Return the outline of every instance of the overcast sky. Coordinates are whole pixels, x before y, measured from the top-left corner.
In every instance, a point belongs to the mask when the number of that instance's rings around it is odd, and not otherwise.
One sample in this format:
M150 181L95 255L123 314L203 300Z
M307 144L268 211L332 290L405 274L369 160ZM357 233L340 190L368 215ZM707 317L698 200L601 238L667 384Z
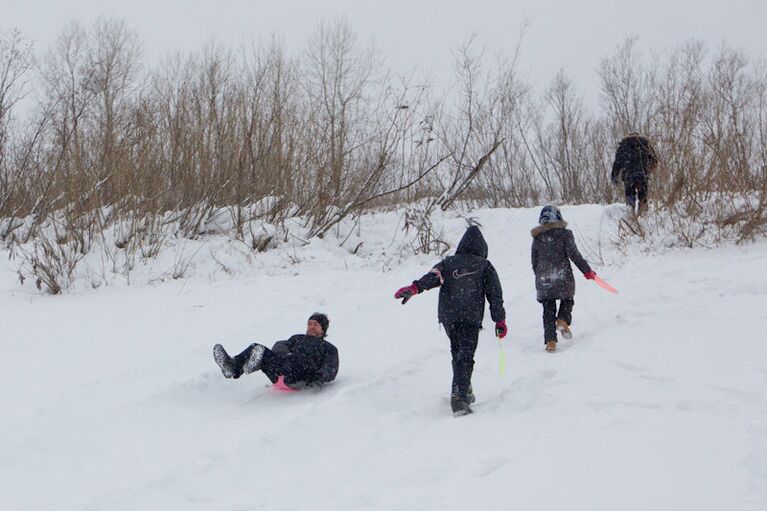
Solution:
M704 40L714 49L724 41L747 52L752 57L767 56L767 38L764 26L767 15L767 0L581 0L447 0L430 2L418 0L275 0L271 1L247 0L188 1L178 0L0 0L0 30L16 28L35 41L38 51L46 48L69 19L88 23L100 15L122 18L140 35L148 63L157 62L163 55L176 50L197 50L212 37L232 48L245 41L275 32L281 35L290 49L300 49L318 21L345 17L363 42L375 40L390 68L405 75L416 66L438 79L445 79L450 71L451 50L475 33L479 41L490 49L512 54L525 19L530 21L523 40L520 69L537 90L542 90L559 68L564 68L575 80L580 91L586 95L598 85L595 69L600 59L612 53L626 36L636 35L643 50L672 48L692 38Z

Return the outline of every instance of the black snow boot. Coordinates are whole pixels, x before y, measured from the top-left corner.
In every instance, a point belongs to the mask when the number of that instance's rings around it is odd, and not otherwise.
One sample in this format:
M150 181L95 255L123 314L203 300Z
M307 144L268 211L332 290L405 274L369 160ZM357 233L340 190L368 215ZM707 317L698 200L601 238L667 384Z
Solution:
M451 399L451 406L454 418L455 417L461 416L473 413L473 411L470 407L468 401L464 400L455 399Z
M460 387L454 387L451 397L451 408L455 417L469 414L474 412L469 405L470 403L469 396L473 397L472 392L461 392Z
M471 406L476 400L475 394L474 396L472 385L470 384L466 393L465 399ZM451 395L451 400L455 399L458 400L462 400L458 392L454 391Z
M227 378L231 378L238 379L242 374L242 370L233 358L229 356L221 344L216 344L213 349L214 359L221 369L223 375Z

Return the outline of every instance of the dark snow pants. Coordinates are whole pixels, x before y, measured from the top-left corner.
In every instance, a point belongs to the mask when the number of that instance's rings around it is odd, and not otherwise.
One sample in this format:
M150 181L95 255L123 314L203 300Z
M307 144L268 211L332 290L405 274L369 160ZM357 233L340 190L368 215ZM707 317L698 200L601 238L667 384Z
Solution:
M559 311L557 308L557 300L539 300L543 307L544 342L551 340L557 341L556 320L561 319L570 325L572 321L572 310L574 306L574 299L560 299Z
M285 354L277 354L264 346L264 353L261 362L260 370L274 383L277 382L279 375L284 375L286 384L307 380L309 375L306 369L310 364L300 356L291 353ZM248 359L252 351L258 344L253 343L233 359L241 370L243 365Z
M478 343L479 327L470 324L458 323L444 325L447 334L450 340L451 346L453 376L451 394L451 399L455 400L466 401L471 384L471 380L474 364L474 356Z
M640 211L644 210L647 202L648 186L648 182L646 177L636 176L625 180L625 189L626 203L634 210L637 199L639 202Z

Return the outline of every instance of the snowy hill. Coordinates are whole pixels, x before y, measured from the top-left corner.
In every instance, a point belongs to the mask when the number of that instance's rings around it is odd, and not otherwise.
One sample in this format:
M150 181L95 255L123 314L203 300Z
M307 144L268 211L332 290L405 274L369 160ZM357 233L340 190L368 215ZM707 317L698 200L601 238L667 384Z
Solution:
M425 273L438 256L413 256L379 271L392 256L389 246L398 229L396 214L382 214L363 225L365 259L329 240L316 240L303 249L269 251L228 275L202 257L195 275L158 284L82 289L57 297L41 295L16 281L11 260L0 261L0 316L2 323L0 375L0 508L76 510L194 509L345 510L561 509L576 510L767 510L767 349L759 326L767 323L767 244L672 252L663 255L621 254L611 243L616 207L583 206L562 208L582 251L598 273L621 290L613 296L578 276L572 341L561 341L557 354L544 353L540 305L536 302L528 252L538 209L476 211L471 215L480 222L504 288L510 333L503 344L507 361L506 377L498 375L499 348L487 316L476 358L474 388L477 398L474 415L453 419L449 406L450 360L448 340L436 321L437 291L421 294L403 306L392 298L393 291ZM280 395L259 372L234 381L224 379L210 356L216 341L235 352L256 340L268 345L304 330L307 316L317 309L330 315L329 339L339 348L341 367L337 381L322 390ZM466 224L462 218L444 218L446 238L457 243Z

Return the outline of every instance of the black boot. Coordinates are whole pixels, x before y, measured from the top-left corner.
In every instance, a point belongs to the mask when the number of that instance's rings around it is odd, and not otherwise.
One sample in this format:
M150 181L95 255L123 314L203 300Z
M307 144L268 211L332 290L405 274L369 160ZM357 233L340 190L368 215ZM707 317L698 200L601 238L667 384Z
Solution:
M454 387L451 397L451 406L454 417L470 414L474 412L469 405L469 394L465 392L461 392L461 388Z
M470 383L467 393L467 400L468 404L473 404L476 400L475 395L474 395L472 386Z
M451 405L453 416L457 417L473 413L473 411L466 400L455 399L451 399Z
M223 375L227 378L231 378L238 379L242 374L242 370L233 358L228 355L222 345L216 344L213 349L214 359L221 369Z

